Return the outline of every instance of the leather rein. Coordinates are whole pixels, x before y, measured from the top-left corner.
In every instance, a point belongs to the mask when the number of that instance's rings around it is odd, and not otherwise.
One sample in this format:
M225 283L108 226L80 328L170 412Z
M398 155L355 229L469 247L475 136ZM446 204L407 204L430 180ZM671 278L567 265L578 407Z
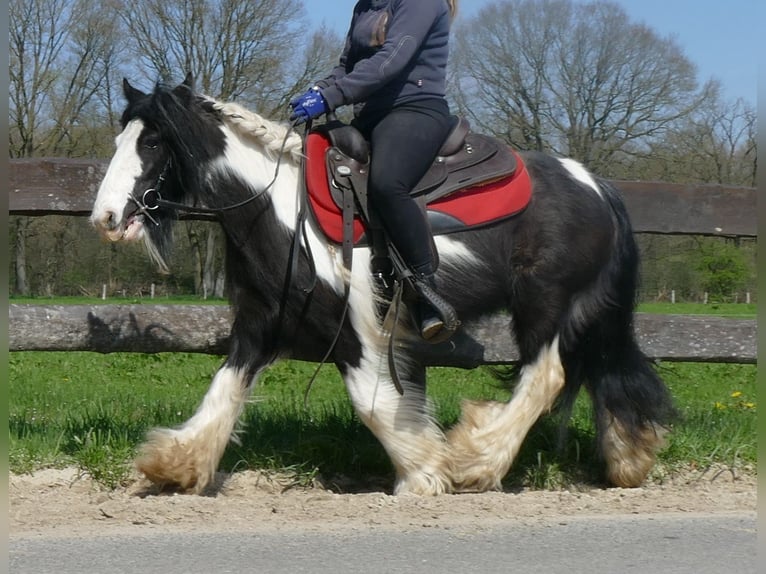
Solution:
M305 245L311 273L308 285L300 288L307 296L298 319L298 325L307 312L317 281L317 275L315 262L308 238L305 224L308 215L305 185L305 152L301 156L302 184L304 188L299 195L301 199L296 219L296 225L288 261L288 270L283 287L276 333L274 337L274 350L272 360L277 359L280 340L282 336L285 314L293 278L297 274L301 237ZM192 207L182 203L164 200L161 195L161 190L173 163L170 157L166 162L154 186L146 190L139 199L131 194L129 198L137 205L137 211L159 227L160 223L151 213L162 207L192 214L219 216L225 212L240 208L261 197L273 186L277 179L285 147L292 130L287 130L281 145L272 179L264 188L254 193L249 197L239 202L221 207L212 208L203 206ZM322 366L326 363L335 347L342 331L348 311L350 294L350 279L344 282L343 310L338 324L338 328L329 347L309 381L304 396L304 406L306 406L309 392ZM303 138L304 146L311 127L311 120L306 123L305 133Z

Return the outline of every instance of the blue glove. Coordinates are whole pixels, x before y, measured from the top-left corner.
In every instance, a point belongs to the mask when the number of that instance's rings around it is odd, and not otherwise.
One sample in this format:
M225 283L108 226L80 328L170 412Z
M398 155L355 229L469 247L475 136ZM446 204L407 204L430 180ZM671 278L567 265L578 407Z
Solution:
M302 95L292 100L289 104L292 107L293 111L289 119L298 125L328 112L327 103L318 88L313 88Z

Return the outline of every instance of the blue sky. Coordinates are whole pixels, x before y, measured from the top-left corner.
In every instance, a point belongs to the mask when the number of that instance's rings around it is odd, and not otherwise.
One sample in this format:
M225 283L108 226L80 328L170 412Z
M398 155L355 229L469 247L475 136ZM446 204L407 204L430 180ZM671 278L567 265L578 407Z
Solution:
M727 99L743 98L755 107L757 93L758 51L764 44L757 39L763 31L762 9L755 7L760 3L755 0L728 0L718 1L692 0L612 0L624 8L633 22L644 22L661 36L674 38L690 60L698 66L698 79L705 81L713 76L721 82ZM346 31L355 0L309 0L306 5L310 20L318 25L323 22L343 35ZM459 0L459 17L471 17L493 0Z

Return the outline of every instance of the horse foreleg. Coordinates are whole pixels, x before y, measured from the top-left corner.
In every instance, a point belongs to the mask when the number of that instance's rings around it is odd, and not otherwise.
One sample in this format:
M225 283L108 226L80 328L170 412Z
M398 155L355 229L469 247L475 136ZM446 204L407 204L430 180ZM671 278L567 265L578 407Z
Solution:
M558 336L550 345L542 347L535 361L524 366L521 371L521 378L509 403L468 401L464 403L461 420L447 433L452 467L452 480L455 491L482 491L500 489L502 478L506 475L528 432L540 416L551 409L564 384L564 371L558 349Z
M446 463L446 445L443 434L431 415L425 392L425 370L421 368L417 373L411 369L407 380L403 380L404 392L401 396L387 377L380 376L375 368L347 368L344 373L344 379L353 405L359 417L381 443L390 457L396 471L395 494L410 493L424 495L434 495L451 491L451 484Z
M213 480L218 465L249 395L253 377L247 370L224 365L215 375L201 404L194 415L178 429L155 429L149 433L147 440L141 447L135 466L151 481L162 486L172 486L181 490L199 493Z

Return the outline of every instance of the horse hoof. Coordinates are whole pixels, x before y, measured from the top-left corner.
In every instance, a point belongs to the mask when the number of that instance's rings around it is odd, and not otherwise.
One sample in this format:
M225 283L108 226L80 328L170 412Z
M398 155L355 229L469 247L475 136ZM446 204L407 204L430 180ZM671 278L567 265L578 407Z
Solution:
M442 494L452 493L451 482L444 477L434 472L422 472L409 475L405 478L397 480L394 490L394 495L398 496L403 495L434 496Z
M176 431L165 429L160 429L151 432L148 437L135 461L136 468L149 480L163 489L171 489L181 492L200 494L211 481L214 474L215 468L206 469L200 468L191 455L194 449L192 445L180 441L176 435Z
M615 418L602 437L602 449L606 464L606 478L611 485L623 488L634 488L642 485L655 463L656 459L656 452L664 446L664 439L667 429L651 422L635 433L631 433L620 423Z

